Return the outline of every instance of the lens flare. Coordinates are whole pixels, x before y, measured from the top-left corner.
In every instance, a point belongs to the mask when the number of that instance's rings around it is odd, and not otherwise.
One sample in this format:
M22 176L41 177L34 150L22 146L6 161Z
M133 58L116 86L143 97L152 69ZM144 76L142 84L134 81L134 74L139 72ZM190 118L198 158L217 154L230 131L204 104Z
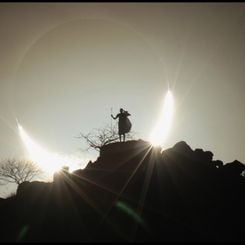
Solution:
M81 160L75 157L65 156L56 153L52 153L47 150L32 139L18 122L18 128L20 136L27 150L29 155L28 157L35 162L40 166L42 170L51 176L54 172L59 171L63 166L67 166L71 169L69 170L74 170L80 164Z
M173 101L173 95L171 91L169 89L165 97L163 107L160 118L150 136L150 139L149 139L152 145L157 146L158 146L164 143L166 139L170 129L172 121L173 115L174 102Z

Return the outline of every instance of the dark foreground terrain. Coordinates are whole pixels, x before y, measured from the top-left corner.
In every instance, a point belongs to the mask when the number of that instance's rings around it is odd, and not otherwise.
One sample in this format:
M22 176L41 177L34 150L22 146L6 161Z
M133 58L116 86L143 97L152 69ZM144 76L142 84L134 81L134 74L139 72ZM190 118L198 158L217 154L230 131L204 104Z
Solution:
M160 241L164 242L217 241L244 241L245 203L245 178L240 175L245 170L245 165L237 161L225 164L221 161L212 161L213 156L211 152L200 149L193 150L183 141L162 152L157 148L152 148L148 142L140 140L109 144L101 149L99 158L94 162L90 162L85 169L76 171L71 174L64 172L56 173L52 183L47 183L34 181L22 183L18 188L16 196L0 200L1 215L0 228L0 241L53 242L103 242Z

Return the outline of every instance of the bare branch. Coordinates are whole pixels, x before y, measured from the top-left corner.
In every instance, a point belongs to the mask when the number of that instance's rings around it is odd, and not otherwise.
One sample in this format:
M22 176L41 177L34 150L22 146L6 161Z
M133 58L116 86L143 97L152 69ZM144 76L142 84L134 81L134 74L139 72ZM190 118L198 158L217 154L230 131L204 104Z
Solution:
M95 129L87 134L80 133L80 134L77 138L84 140L87 144L88 146L86 150L93 149L97 151L98 151L105 145L116 142L119 138L117 129L117 125L116 124L114 125L107 125L103 128L99 128ZM129 132L128 137L128 138L132 138Z
M21 183L25 181L29 181L31 180L42 172L40 168L33 162L32 161L24 160L7 159L7 160L2 161L0 164L0 183L1 185L9 183L15 183L19 185Z

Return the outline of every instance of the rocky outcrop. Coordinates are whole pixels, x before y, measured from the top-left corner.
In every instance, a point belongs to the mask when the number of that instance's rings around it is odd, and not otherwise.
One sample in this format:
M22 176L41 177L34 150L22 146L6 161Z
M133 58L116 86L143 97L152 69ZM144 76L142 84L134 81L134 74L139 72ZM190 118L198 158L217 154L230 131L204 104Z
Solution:
M137 141L119 142L107 145L101 148L100 155L95 162L90 162L85 169L76 170L72 174L65 170L55 175L53 183L36 182L28 182L20 185L15 198L3 200L1 205L3 212L2 219L6 222L0 226L1 241L20 241L59 242L63 241L86 242L160 241L164 242L169 241L199 241L244 241L243 228L245 200L244 196L245 180L241 175L245 165L236 160L231 163L224 164L219 160L213 160L213 152L197 149L193 150L185 141L178 142L173 147L163 151L145 141Z

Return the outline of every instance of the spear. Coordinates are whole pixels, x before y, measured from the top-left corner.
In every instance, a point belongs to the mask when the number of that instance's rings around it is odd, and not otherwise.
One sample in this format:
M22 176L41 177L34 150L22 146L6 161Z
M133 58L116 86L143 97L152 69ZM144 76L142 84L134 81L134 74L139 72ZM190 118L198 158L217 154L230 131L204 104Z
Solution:
M113 108L111 106L111 116L112 114ZM112 116L111 118L111 129L112 127Z

